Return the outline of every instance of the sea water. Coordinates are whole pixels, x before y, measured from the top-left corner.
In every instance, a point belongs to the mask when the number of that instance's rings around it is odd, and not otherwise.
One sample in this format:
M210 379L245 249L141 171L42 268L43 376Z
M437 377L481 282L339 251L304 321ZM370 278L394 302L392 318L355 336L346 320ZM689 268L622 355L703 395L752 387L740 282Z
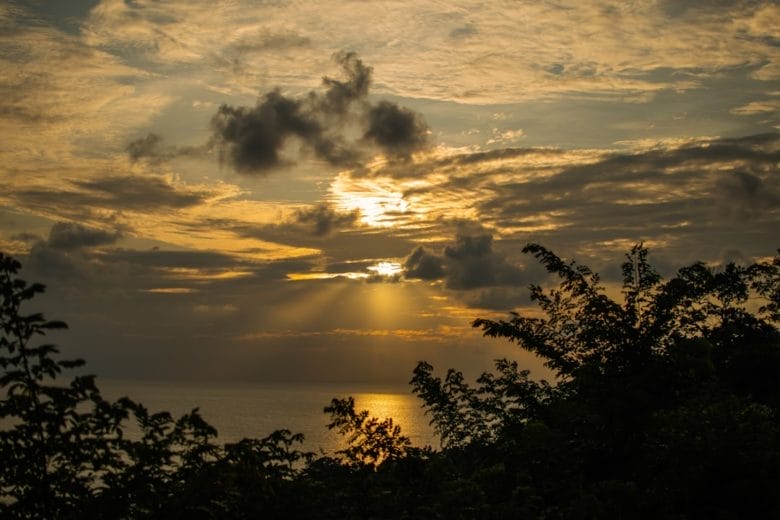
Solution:
M429 445L438 448L438 441L421 406L422 402L408 389L363 385L295 383L155 381L126 380L98 378L97 383L104 397L112 400L125 396L144 405L151 413L166 411L177 417L197 407L204 419L217 429L219 443L235 442L245 438L262 438L278 429L287 429L294 433L303 433L305 439L301 448L307 451L330 454L345 447L345 440L334 431L326 429L330 418L322 411L335 398L354 397L357 411L368 410L370 415L382 420L391 416L395 425L401 426L401 433L409 437L415 447ZM132 434L132 426L127 429Z

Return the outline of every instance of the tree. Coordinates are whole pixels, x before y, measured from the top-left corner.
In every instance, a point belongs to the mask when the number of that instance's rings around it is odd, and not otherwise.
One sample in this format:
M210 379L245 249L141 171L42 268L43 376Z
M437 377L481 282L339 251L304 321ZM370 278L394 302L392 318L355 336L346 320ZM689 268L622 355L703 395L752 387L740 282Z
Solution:
M0 389L4 394L0 402L0 461L0 515L5 518L136 517L160 513L198 479L194 477L220 455L211 440L217 433L195 410L175 420L166 412L151 414L142 406L127 398L110 403L101 396L93 375L77 375L64 385L56 380L64 371L84 366L84 360L57 360L58 349L52 344L35 342L49 331L67 328L62 321L48 321L39 313L23 314L23 305L45 289L42 284L30 284L17 277L20 262L0 253L0 325L2 332L0 339ZM131 418L140 425L141 439L128 439L124 434L124 423Z
M513 312L508 320L477 319L472 324L489 337L504 338L541 357L556 376L556 384L534 383L503 360L497 361L498 377L484 373L476 390L465 383L461 374L451 369L443 382L434 376L430 364L419 363L412 384L424 402L445 447L458 448L462 455L478 455L482 465L502 460L502 482L512 483L505 493L524 491L530 502L540 504L533 514L548 517L769 517L780 514L780 503L771 489L780 482L780 338L777 327L780 258L743 267L730 264L718 272L700 262L680 269L675 277L665 282L647 262L648 251L640 244L631 249L623 266L623 298L621 303L609 298L596 273L574 262L566 262L539 244L529 244L523 251L534 255L561 282L553 290L531 285L531 297L541 309L541 316L524 316Z
M437 378L431 365L421 361L411 381L442 441L442 450L414 448L392 419L379 420L356 410L353 398L334 399L325 411L348 445L333 457L298 450L303 437L285 430L223 446L215 443L216 431L195 410L177 419L167 412L153 413L127 397L111 403L101 397L93 376L78 375L65 384L56 380L64 371L82 366L83 362L57 360L57 348L40 340L47 332L65 327L38 314L24 314L24 305L44 288L17 279L18 262L0 254L0 369L0 515L4 518L502 518L780 518L780 385L780 334L777 330L780 258L743 267L730 264L718 272L699 262L681 269L666 282L647 263L647 250L640 245L630 250L623 268L622 301L611 300L591 269L562 259L534 243L525 248L561 280L556 288L530 287L542 316L511 314L508 320L474 320L487 336L504 338L540 356L555 373L555 382L535 381L514 362L496 360L496 372L483 374L472 387L456 369ZM141 433L132 439L124 434L126 421L136 421Z
M13 259L0 253L0 289L2 296L0 315L2 334L0 338L0 366L3 370L0 385L6 396L0 403L0 419L13 427L0 431L0 510L7 517L35 517L68 516L82 509L84 503L96 490L96 483L119 462L112 447L122 439L116 428L127 415L123 406L108 403L101 398L92 376L76 376L67 386L55 385L52 381L64 370L83 366L82 360L53 360L57 350L52 344L34 344L33 340L51 330L63 329L67 325L58 321L48 321L40 314L22 314L22 305L45 289L41 284L29 284L16 277L20 264Z
M382 421L375 417L370 417L367 409L356 413L354 398L349 397L344 399L334 398L329 406L324 408L324 412L330 415L332 421L327 425L328 429L337 429L339 434L347 438L348 447L336 453L343 456L347 463L367 466L375 468L385 461L392 461L404 456L407 450L411 445L409 438L401 434L401 427L393 424L392 418L387 418Z

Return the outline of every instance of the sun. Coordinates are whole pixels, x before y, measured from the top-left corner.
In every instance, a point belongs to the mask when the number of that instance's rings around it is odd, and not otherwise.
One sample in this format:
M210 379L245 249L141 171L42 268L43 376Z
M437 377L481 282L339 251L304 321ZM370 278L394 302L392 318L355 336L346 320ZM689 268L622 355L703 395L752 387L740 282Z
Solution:
M360 214L360 219L363 224L374 227L394 227L399 225L408 218L409 204L401 190L389 179L356 179L340 174L334 181L330 188L332 202L337 209L344 212L352 212L357 210Z
M396 262L385 261L381 261L374 265L367 267L367 270L371 272L376 275L389 278L402 274L403 268L400 263Z

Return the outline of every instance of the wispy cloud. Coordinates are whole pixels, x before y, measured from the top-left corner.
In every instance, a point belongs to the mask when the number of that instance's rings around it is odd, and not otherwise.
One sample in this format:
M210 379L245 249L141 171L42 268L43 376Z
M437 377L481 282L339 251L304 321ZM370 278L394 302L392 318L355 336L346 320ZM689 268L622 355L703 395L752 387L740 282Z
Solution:
M408 166L415 174L413 187L408 177L393 169L376 168L367 180L396 185L408 210L403 214L385 213L383 218L414 233L418 240L443 244L449 239L443 230L456 228L458 215L468 215L467 220L479 222L503 242L514 240L553 243L565 242L576 249L621 238L631 241L654 239L660 247L712 256L720 253L709 249L717 243L731 242L733 246L751 249L751 234L770 235L778 219L780 186L775 169L780 143L777 133L734 139L713 139L656 146L640 152L624 153L593 150L570 151L549 149L499 150L423 160ZM446 255L431 256L420 249L407 259L409 272L421 278L436 278L446 264ZM361 170L356 178L339 177L340 190L350 194L350 181L361 187L368 182Z
M495 3L475 9L469 2L368 4L357 10L350 3L334 2L325 10L316 5L281 2L265 5L240 2L216 6L206 2L173 2L162 5L149 2L126 3L118 1L104 2L92 12L85 34L90 45L128 49L161 67L179 64L222 67L223 83L236 89L240 84L283 84L305 89L313 87L311 76L300 71L324 72L321 54L342 49L354 49L375 65L381 79L380 93L482 103L507 102L581 92L635 96L664 89L690 88L696 85L683 77L654 79L655 70L672 69L718 74L725 69L742 65L748 60L766 78L777 65L772 43L780 17L777 6L768 2L702 4L668 3L581 2L566 6L542 2ZM300 68L294 68L288 58L292 48ZM382 33L376 33L376 23L382 23Z
M69 300L64 313L96 331L92 352L112 358L127 349L128 366L176 348L177 336L197 351L187 371L218 362L290 372L306 357L309 371L347 359L371 360L365 344L382 345L384 359L403 360L397 345L407 345L409 360L423 356L408 345L466 345L464 325L478 313L526 305L524 285L546 275L519 252L527 241L540 242L602 270L636 242L644 239L662 270L693 260L717 261L772 254L780 213L778 105L780 7L773 2L509 2L411 2L302 2L101 0L83 19L52 25L45 1L0 4L0 247L23 257L31 278L57 282ZM602 271L608 283L620 274L608 269ZM216 338L244 338L225 346Z

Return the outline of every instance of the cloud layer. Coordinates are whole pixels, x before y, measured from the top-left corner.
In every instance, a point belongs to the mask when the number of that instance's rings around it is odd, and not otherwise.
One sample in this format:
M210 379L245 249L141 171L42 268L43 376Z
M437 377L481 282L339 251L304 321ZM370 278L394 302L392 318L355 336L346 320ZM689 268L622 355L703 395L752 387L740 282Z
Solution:
M667 274L688 261L722 262L771 255L777 247L780 201L778 116L780 12L776 2L528 2L411 2L307 2L100 0L60 21L46 2L5 2L0 11L0 248L22 258L31 279L50 284L42 308L53 318L67 319L78 332L70 346L103 369L211 374L215 377L310 377L329 369L343 377L355 364L398 367L403 381L415 359L427 358L456 366L476 366L508 351L490 351L467 323L483 313L525 308L526 283L544 281L546 274L519 252L527 241L538 242L593 266L611 285L624 252L641 239L651 248L651 261ZM57 12L73 8L64 1Z

